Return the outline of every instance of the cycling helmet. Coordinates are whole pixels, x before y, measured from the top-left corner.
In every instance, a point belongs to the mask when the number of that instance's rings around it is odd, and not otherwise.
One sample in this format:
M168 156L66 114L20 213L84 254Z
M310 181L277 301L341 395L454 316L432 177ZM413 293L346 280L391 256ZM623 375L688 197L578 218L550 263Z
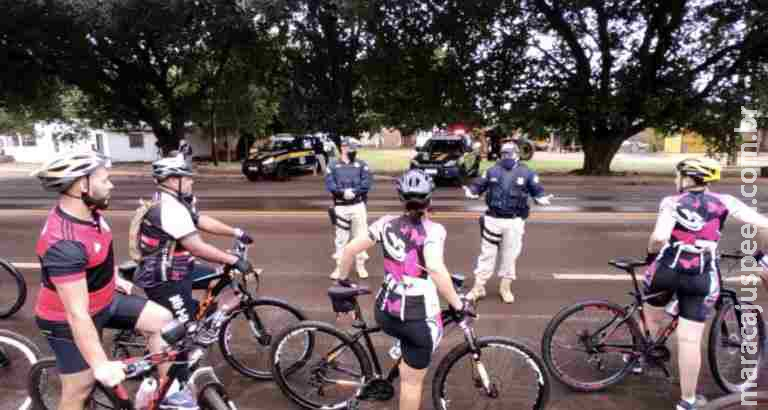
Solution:
M432 178L421 170L409 170L399 178L396 184L398 193L401 201L407 203L424 206L428 205L435 187Z
M502 158L519 159L519 152L520 154L519 148L517 144L513 142L508 142L503 144L500 150Z
M698 184L708 183L712 182L719 181L721 177L721 166L719 162L715 160L707 158L691 158L683 160L676 165L676 170L680 175L690 177Z
M33 172L31 176L37 177L45 190L55 192L62 193L69 189L76 180L82 177L89 175L100 167L109 168L109 159L103 155L95 152L88 153L74 153L66 154L45 164L39 169Z
M161 182L170 177L182 177L186 176L188 177L195 176L193 172L187 165L186 161L180 156L166 157L156 161L152 165L152 175L157 182Z

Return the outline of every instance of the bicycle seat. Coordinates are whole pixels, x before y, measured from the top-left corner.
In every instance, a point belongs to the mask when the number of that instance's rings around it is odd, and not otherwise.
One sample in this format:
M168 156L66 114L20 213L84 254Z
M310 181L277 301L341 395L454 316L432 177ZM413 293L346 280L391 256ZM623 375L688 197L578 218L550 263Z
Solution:
M119 265L118 269L121 276L128 281L133 282L134 276L139 265L133 261L126 261Z
M631 272L637 267L646 266L647 264L644 259L635 258L631 258L627 257L628 258L617 258L609 261L609 264L627 272Z
M333 286L329 288L328 293L329 297L333 299L337 299L341 300L354 298L358 296L367 295L372 293L370 289L366 286L350 287L337 286Z

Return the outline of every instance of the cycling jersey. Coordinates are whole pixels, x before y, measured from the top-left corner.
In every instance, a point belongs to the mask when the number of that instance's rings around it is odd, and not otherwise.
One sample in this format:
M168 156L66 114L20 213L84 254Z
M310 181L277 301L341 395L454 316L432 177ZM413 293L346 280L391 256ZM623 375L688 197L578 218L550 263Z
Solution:
M398 317L402 320L417 320L436 317L440 312L439 300L436 286L425 269L424 249L426 245L433 244L443 249L446 233L442 225L426 220L421 223L415 223L409 216L384 216L369 227L369 238L382 245L384 257L385 280L382 290L377 298L377 306L390 314Z
M197 222L199 218L199 214L195 206L196 200L188 205L182 202L177 196L163 190L157 193L154 199L160 203L148 211L143 220L139 232L139 247L144 257L136 275L136 284L144 289L158 286L168 281L179 281L184 279L190 271L193 263L192 255L183 246L179 241L197 232ZM171 252L169 244L174 240L176 244L172 255L167 254ZM167 264L163 270L163 263Z
M67 317L65 308L57 292L55 285L86 279L89 296L89 314L94 315L108 307L113 300L115 287L114 260L111 229L104 218L97 212L93 213L95 221L85 221L68 214L57 206L49 214L35 249L41 264L41 284L35 308L36 316L41 319L56 322L65 322Z
M764 224L765 218L733 196L705 191L697 191L664 198L661 204L656 230L664 233L669 232L669 240L646 272L645 284L647 293L668 292L649 301L654 306L664 306L676 292L680 303L680 316L690 320L704 321L718 297L720 289L719 269L717 262L717 248L725 222L729 215L746 224Z

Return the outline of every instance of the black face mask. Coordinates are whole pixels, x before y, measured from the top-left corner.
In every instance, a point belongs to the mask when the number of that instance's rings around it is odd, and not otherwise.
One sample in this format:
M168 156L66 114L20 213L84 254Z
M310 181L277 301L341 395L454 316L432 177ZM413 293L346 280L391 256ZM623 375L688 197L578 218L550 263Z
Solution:
M347 156L350 162L354 162L356 158L357 152L349 152L348 151Z
M187 194L180 194L179 197L180 200L191 207L193 204L194 200L194 196L191 192Z

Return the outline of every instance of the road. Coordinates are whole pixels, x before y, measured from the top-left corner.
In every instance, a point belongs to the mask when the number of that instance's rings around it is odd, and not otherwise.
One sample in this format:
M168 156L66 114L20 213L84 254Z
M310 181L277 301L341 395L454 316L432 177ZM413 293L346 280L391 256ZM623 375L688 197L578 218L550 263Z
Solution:
M518 266L518 279L513 286L518 299L513 305L503 305L495 295L496 280L490 283L491 295L480 307L481 317L476 326L481 335L501 335L521 340L538 352L542 333L548 321L565 305L589 298L605 298L624 303L631 286L629 276L607 266L609 258L642 255L660 198L671 193L669 185L624 185L589 183L574 179L562 178L546 187L559 196L555 208L537 208L527 224L524 251ZM325 293L331 269L332 235L325 211L328 203L319 178L306 177L288 184L267 183L251 184L232 178L204 178L195 186L204 210L228 223L242 227L255 235L256 243L250 254L256 265L265 269L262 294L286 299L300 306L312 319L331 320L330 304ZM11 319L0 322L0 327L13 328L31 337L45 350L48 344L37 334L32 311L39 280L33 248L51 199L32 180L22 179L0 179L0 218L2 255L24 267L24 273L30 286L30 298L23 310ZM653 372L645 376L632 376L606 392L595 394L575 394L554 382L549 409L620 409L629 410L670 408L680 395L676 380L669 381ZM462 199L458 188L440 188L435 197L436 220L444 224L449 234L446 246L447 265L453 271L471 274L479 249L477 217L483 209L482 203ZM215 350L210 359L240 409L295 409L271 382L252 382L231 370ZM127 232L130 216L137 197L151 195L152 187L148 180L118 176L112 209L108 213L116 237L115 250L120 261L127 257ZM370 198L371 220L385 213L398 211L398 204L390 180L380 179ZM373 277L364 282L375 288L382 278L382 258L376 253L368 265ZM702 393L713 398L721 394L706 367L702 373ZM730 225L726 233L723 249L738 248L740 237L739 226ZM442 342L437 360L460 339L455 333ZM383 354L391 342L384 337L374 339ZM230 245L228 238L211 238L212 242L222 247ZM384 403L362 408L392 409L395 403ZM738 185L728 185L725 190L738 195ZM370 313L372 300L364 298L364 309ZM768 301L768 295L760 291L757 302ZM768 195L758 193L758 202L768 201ZM424 409L432 409L431 404L425 399ZM759 383L768 383L764 376Z

